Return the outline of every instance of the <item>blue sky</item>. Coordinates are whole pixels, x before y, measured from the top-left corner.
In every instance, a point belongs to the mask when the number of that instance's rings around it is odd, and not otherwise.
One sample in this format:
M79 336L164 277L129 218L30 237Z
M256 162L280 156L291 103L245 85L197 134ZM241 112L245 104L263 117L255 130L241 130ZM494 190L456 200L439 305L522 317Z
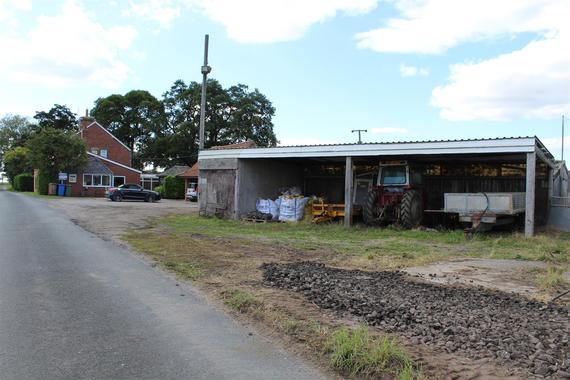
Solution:
M204 34L209 32L211 76L227 86L241 82L266 94L276 107L275 132L283 144L351 142L357 138L352 129L367 129L364 141L419 140L538 135L555 155L559 155L561 114L570 115L570 42L568 26L570 2L563 0L469 1L447 0L303 0L216 0L62 1L0 0L0 115L8 113L31 115L37 110L47 110L55 103L65 104L80 114L98 97L144 88L159 98L176 79L199 81Z

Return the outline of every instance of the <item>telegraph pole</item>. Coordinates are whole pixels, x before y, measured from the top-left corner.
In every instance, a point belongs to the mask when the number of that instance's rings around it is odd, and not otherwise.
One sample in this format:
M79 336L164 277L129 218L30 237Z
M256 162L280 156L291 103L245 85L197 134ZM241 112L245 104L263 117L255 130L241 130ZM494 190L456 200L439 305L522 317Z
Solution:
M565 119L563 114L562 116L562 133L561 150L561 160L564 161L564 142L565 136L564 123Z
M358 134L358 144L362 144L361 137L361 132L367 132L367 130L363 129L355 129L357 130L352 130L351 133L353 133L357 132Z
M209 35L206 33L204 43L204 63L201 68L201 72L203 76L201 96L200 118L199 139L199 150L204 150L205 130L205 115L206 99L206 95L207 75L211 72L211 68L208 64L208 53Z

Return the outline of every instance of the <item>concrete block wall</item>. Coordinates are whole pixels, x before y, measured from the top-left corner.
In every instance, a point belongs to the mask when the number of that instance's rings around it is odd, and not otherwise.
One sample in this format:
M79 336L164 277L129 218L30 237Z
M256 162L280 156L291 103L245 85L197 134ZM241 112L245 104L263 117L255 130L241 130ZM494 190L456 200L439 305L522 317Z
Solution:
M250 212L255 210L256 200L260 198L268 199L266 198L275 199L280 196L280 189L290 186L299 186L302 190L303 186L303 170L301 165L291 162L281 160L263 159L240 159L238 163L236 201L236 209L235 218L239 218Z

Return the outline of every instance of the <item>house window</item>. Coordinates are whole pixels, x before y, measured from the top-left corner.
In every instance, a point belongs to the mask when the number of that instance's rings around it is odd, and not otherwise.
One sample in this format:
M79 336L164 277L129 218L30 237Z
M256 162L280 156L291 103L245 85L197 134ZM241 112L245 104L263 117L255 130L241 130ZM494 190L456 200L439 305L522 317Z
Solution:
M83 177L83 185L87 187L109 187L110 185L110 176L108 175L94 174L84 174Z
M101 157L107 158L108 156L108 150L106 149L101 149L99 153Z
M97 155L99 151L98 148L91 148L91 153L95 154Z
M113 179L113 186L116 187L120 186L121 185L125 184L126 181L125 176L114 176Z

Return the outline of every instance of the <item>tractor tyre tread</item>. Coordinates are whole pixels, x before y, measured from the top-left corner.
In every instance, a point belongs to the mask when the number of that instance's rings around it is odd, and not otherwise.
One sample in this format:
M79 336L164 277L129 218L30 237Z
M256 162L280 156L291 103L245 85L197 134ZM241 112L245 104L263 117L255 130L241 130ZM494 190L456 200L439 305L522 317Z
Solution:
M422 198L420 194L417 190L408 190L404 195L402 199L400 215L400 222L403 228L410 229L418 226L421 224L423 217L423 205ZM414 215L413 208L416 207L420 207L420 212Z

